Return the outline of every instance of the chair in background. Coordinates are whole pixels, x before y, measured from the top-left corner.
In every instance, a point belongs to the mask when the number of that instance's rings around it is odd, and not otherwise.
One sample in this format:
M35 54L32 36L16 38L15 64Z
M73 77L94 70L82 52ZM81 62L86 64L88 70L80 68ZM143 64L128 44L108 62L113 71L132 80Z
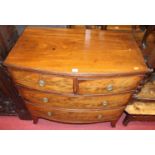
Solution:
M134 121L155 121L155 72L153 72L153 69L155 69L155 47L154 49L148 57L147 59L147 63L150 68L154 68L152 69L152 73L146 77L146 78L143 82L141 87L139 93L135 94L131 100L129 106L128 104L125 110L126 116L124 120L123 119L123 123L125 126L128 125L129 122Z
M125 110L126 116L123 122L123 123L125 126L128 125L129 122L134 121L155 121L155 80L154 80L147 82L138 94L134 96L134 97L129 105L128 104Z

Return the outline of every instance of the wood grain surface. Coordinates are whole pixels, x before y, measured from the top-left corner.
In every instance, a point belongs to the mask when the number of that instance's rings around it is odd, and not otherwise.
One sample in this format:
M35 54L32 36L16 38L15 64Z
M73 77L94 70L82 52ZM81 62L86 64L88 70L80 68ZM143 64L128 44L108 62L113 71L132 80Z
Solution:
M123 111L124 107L116 109L104 110L90 110L83 109L85 110L74 109L68 110L70 109L56 109L51 107L43 106L35 106L32 104L27 102L27 104L26 105L30 112L31 112L32 116L34 116L38 118L45 118L51 120L63 122L70 123L90 123L99 122L116 120L119 118Z
M79 94L108 94L121 92L129 90L134 90L137 86L140 81L143 77L139 76L128 76L126 77L116 77L102 78L86 80L80 82L79 85ZM111 89L108 88L111 87Z
M95 30L60 29L27 27L3 64L7 66L7 67L19 91L25 102L26 106L29 110L35 123L37 123L38 118L43 118L56 121L71 123L89 123L106 121L110 121L112 126L114 126L122 113L132 94L146 73L149 71L145 63L140 50L137 45L131 33Z
M132 35L128 33L122 32L110 32L98 30L88 30L66 29L62 29L40 28L30 27L25 29L24 33L22 34L17 43L8 56L4 63L7 66L13 66L25 68L56 72L57 73L63 73L72 74L72 69L78 69L78 72L75 74L84 74L89 73L93 74L98 73L98 74L105 73L119 73L142 72L146 72L147 68L144 62L144 60L138 47Z
M54 94L41 92L40 91L36 91L20 87L19 90L20 94L22 95L24 99L36 105L47 106L52 107L56 107L72 109L83 109L103 109L118 108L127 104L130 97L131 97L131 93L127 93L115 95L103 96L102 95L96 96L70 96Z
M40 90L45 90L50 91L50 90L59 92L72 93L73 93L73 79L68 77L68 78L52 75L41 74L34 72L25 71L16 69L17 70L13 69L9 70L15 82L22 85L32 88ZM40 85L40 80L45 82L44 83L43 85Z

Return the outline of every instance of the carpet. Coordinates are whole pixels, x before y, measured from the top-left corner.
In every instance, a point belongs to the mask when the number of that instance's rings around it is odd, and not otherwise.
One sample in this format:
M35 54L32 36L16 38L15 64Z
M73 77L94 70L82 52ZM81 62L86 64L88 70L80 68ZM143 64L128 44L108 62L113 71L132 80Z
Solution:
M18 117L14 116L0 116L0 130L154 130L155 128L155 122L130 122L127 127L123 126L122 123L123 118L124 120L125 115L122 115L122 116L117 123L115 128L113 128L111 127L109 122L104 123L86 124L69 124L54 122L43 119L39 119L38 124L32 124L34 123L30 120L31 121L24 120L20 120Z

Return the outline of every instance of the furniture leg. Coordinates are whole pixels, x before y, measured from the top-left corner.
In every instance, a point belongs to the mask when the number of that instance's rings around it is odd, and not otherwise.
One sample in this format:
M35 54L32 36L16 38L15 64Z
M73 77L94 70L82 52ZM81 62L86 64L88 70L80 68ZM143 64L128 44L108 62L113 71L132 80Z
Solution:
M126 126L127 126L130 121L132 120L132 116L128 114L126 114L126 116L123 121L123 125Z
M37 124L38 122L38 117L34 116L32 116L33 122L33 124Z
M111 127L114 127L112 128L116 127L117 120L113 120L112 122L111 120Z

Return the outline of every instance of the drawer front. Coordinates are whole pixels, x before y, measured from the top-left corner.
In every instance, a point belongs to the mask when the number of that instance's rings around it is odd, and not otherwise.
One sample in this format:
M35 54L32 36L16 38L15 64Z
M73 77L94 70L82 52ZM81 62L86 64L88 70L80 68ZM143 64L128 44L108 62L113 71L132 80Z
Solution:
M126 90L130 90L135 89L139 82L142 78L143 77L137 76L130 76L128 77L112 77L99 79L83 80L79 80L79 94L108 94L122 92Z
M16 83L18 83L31 88L40 90L51 91L55 91L67 93L72 93L73 91L73 80L71 78L67 78L61 77L50 75L46 75L38 73L25 71L17 70L10 70L11 73Z
M52 109L48 107L35 106L29 103L25 105L28 107L26 108L28 108L32 115L37 117L44 118L51 120L63 122L74 123L91 123L96 122L109 121L116 120L120 117L123 112L124 108L117 109L111 110L70 110L64 109L66 110L58 109Z
M35 91L23 88L21 88L19 89L21 94L25 99L38 105L50 106L54 107L69 108L77 108L77 109L81 108L92 109L96 108L99 109L103 109L119 107L123 106L127 104L130 97L131 97L131 93L127 93L123 94L106 96L80 96L76 97L53 94L38 92L40 91Z

